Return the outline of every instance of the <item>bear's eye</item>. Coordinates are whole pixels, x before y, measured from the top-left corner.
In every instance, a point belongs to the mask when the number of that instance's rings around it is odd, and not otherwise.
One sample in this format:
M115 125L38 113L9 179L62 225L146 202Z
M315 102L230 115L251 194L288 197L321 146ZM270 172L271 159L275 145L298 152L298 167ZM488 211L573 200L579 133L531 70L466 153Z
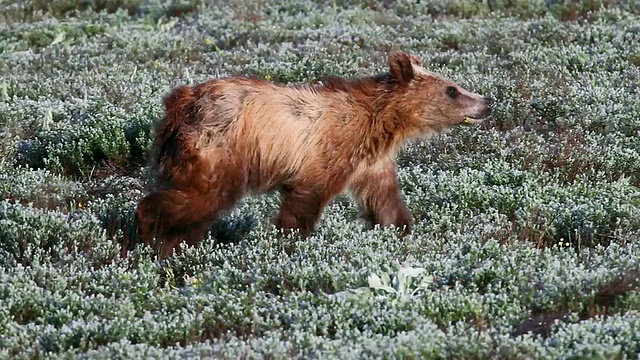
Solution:
M456 96L457 98L458 92L457 88L453 86L448 86L446 90L448 96L455 100Z

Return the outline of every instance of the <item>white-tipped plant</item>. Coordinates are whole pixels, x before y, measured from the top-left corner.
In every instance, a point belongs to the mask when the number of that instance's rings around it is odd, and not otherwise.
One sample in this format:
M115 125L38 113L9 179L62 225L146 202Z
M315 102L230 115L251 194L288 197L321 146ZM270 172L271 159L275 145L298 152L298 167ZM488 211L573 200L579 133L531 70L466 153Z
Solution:
M433 276L426 275L426 269L420 267L416 268L412 267L399 267L398 271L394 274L390 274L385 272L379 275L372 273L368 276L367 281L368 285L360 288L346 290L335 294L336 296L349 298L373 295L379 297L384 297L388 296L404 300L415 296L427 289L434 279Z

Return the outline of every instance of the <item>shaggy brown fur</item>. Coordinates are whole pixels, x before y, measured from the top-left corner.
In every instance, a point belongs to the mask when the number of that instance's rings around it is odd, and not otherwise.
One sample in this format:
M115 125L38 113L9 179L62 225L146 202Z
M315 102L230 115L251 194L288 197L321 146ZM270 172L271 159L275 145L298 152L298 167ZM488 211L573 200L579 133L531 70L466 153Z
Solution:
M166 112L156 131L154 164L157 181L154 191L140 200L136 213L141 240L148 244L155 235L160 241L156 248L164 259L183 239L189 244L200 242L212 222L222 211L230 209L244 195L278 191L284 196L275 225L286 233L297 228L304 236L311 233L323 209L335 195L349 189L362 208L364 217L373 224L403 228L405 234L410 233L410 217L400 195L394 158L397 151L407 140L440 132L462 123L477 123L489 115L491 100L465 90L451 81L426 71L416 56L394 51L389 58L389 72L359 79L329 78L325 84L286 86L261 80L236 77L210 80L192 87L179 85L164 100Z

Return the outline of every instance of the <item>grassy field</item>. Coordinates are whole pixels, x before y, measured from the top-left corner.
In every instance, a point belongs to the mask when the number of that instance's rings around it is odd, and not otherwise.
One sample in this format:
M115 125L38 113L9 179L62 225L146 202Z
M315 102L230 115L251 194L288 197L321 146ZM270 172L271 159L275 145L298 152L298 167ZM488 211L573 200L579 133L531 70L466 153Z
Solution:
M77 358L279 358L616 359L635 358L640 351L640 127L640 7L635 1L471 1L354 1L268 0L255 2L143 1L0 0L0 335L0 359ZM161 96L178 84L193 84L214 76L251 75L283 82L317 81L326 75L359 76L386 70L386 53L398 48L421 55L426 67L458 81L464 88L497 98L496 115L481 127L463 128L407 147L398 158L401 186L415 223L414 235L400 240L388 230L368 230L356 220L357 210L346 194L337 198L326 210L312 238L276 240L270 220L279 203L275 195L246 198L232 212L218 221L201 245L159 262L148 248L139 247L125 260L119 258L119 243L128 229L135 204L144 191L145 163L154 124L162 114Z

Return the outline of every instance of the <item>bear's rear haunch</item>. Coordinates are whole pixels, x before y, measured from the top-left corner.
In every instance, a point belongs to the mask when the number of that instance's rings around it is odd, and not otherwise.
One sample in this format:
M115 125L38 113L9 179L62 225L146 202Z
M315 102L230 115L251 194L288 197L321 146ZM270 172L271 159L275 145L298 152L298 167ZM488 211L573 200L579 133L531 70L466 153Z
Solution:
M261 80L235 77L210 80L192 87L180 85L164 98L165 114L156 130L152 163L155 177L152 191L140 200L136 210L139 241L152 245L164 259L183 241L193 245L202 240L215 219L223 212L229 210L245 195L279 191L283 198L275 224L285 234L296 229L305 237L312 232L325 206L338 194L346 190L352 194L370 225L395 226L404 234L411 233L411 218L401 197L396 171L395 154L409 140L442 132L460 124L478 124L490 115L492 100L470 92L449 80L425 70L416 56L398 51L389 55L389 72L357 79L329 78L324 84L287 86ZM123 245L123 257L131 248L132 244Z

